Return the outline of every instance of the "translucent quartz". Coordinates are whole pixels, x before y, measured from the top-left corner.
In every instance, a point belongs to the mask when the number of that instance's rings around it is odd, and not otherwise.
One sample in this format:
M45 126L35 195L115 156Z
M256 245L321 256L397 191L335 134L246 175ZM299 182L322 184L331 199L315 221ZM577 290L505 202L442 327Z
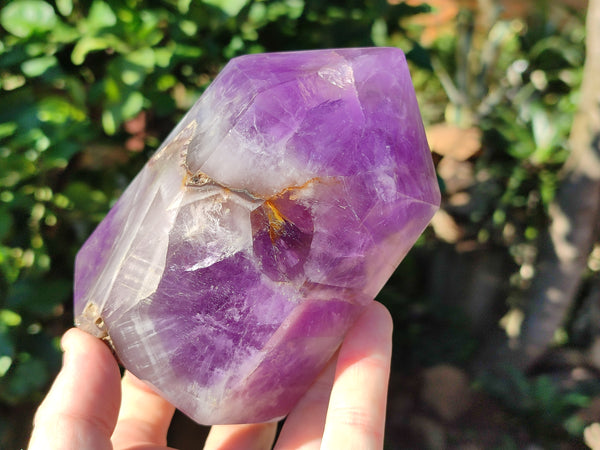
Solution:
M363 48L250 55L233 59L199 99L120 198L77 255L75 279L75 314L78 327L110 342L123 365L193 419L203 424L260 422L275 420L287 414L335 351L358 314L374 298L429 221L439 204L439 190L416 100L403 52L393 48Z

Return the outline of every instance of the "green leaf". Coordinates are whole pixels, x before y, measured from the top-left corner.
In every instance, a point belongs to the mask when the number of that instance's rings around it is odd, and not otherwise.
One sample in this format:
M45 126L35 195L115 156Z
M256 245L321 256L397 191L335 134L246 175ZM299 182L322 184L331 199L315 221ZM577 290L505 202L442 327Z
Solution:
M85 60L87 54L93 51L102 50L106 49L110 47L110 40L101 37L89 36L83 36L76 44L72 51L71 58L73 64L77 65L81 65Z
M371 30L371 38L375 44L375 45L380 46L388 45L388 31L386 22L383 18L379 18L374 21Z
M174 47L162 47L154 49L154 53L156 65L160 67L165 68L169 67L170 62L174 51Z
M22 70L24 74L31 78L39 76L43 74L50 68L57 65L58 61L54 56L45 56L36 58L25 61L21 66L21 70Z
M0 139L10 136L16 131L18 127L16 123L14 122L3 122L5 123L0 123Z
M15 1L4 7L0 16L0 24L8 31L15 36L24 38L34 34L49 31L56 25L57 19L53 7L44 1L36 0L22 0L20 1Z
M582 436L584 429L587 424L583 420L583 419L576 414L564 421L563 425L567 432L573 436L578 437Z
M15 312L8 309L0 309L0 326L4 325L8 327L14 327L20 325L22 320L21 316Z
M82 122L86 117L85 112L74 106L64 98L55 96L51 97L48 97L41 101L38 107L37 116L40 121L45 122L49 122L59 124L63 124L69 121Z
M50 36L52 40L52 42L57 44L64 43L71 43L77 41L81 36L80 32L74 27L69 26L61 22L58 22L57 25L53 28Z
M0 349L0 378L3 377L10 368L12 364L12 358L9 356L5 354L4 355ZM0 333L0 335L0 346L1 348L1 343L2 337Z
M102 116L102 124L104 131L107 135L113 135L116 131L118 119L115 117L115 113L111 110L108 109L103 111Z
M66 16L70 15L73 9L73 4L72 0L56 0L56 4L57 8L61 15Z
M87 24L92 28L97 30L103 28L110 27L115 25L117 21L117 17L108 4L99 0L95 0L90 9L89 14L87 18Z
M197 24L195 22L188 20L184 20L179 23L179 26L182 32L188 36L192 37L196 35L198 28Z
M156 86L159 91L165 91L173 87L177 83L177 79L171 74L164 74L159 77L159 78L156 83ZM0 138L1 136L1 131L0 133Z
M203 55L203 51L201 48L183 44L178 43L175 48L174 52L174 56L193 60L198 58Z
M180 13L185 14L189 11L189 7L191 2L191 0L178 0L177 3L177 7Z
M121 79L124 84L128 85L133 87L141 83L144 77L144 73L136 67L137 70L131 69L126 69L121 72Z
M248 0L204 0L204 3L214 6L220 9L228 15L231 16L236 16L247 3Z
M150 69L154 68L155 62L155 52L150 48L146 47L134 51L126 55L125 58L128 62L146 69Z
M136 91L137 92L131 92L121 107L121 114L123 119L126 120L134 117L142 110L144 102L144 98L142 94Z

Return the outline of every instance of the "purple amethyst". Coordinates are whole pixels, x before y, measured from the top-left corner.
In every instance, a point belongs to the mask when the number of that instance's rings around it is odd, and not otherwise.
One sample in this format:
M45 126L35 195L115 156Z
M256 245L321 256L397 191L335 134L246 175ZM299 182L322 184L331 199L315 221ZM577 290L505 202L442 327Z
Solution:
M286 415L333 354L356 317L377 294L438 208L440 195L404 53L395 48L364 48L250 55L232 59L162 145L77 254L75 281L75 313L77 326L110 342L123 365L196 421L205 424L273 421Z

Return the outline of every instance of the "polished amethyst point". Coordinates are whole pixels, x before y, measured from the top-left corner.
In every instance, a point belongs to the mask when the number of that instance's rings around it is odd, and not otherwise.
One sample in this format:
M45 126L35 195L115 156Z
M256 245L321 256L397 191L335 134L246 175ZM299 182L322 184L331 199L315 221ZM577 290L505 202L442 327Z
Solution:
M177 126L84 245L76 259L75 310L77 326L110 342L123 365L196 421L206 424L273 421L287 414L327 362L358 315L382 287L439 206L439 191L404 53L395 48L366 48L249 55L233 59Z

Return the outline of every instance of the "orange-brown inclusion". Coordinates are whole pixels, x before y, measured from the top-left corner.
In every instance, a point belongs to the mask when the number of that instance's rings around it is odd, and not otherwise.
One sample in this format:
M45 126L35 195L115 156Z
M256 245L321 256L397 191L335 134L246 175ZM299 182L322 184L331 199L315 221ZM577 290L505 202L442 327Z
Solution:
M317 177L305 181L307 182L299 186L292 186L285 188L280 192L265 200L266 211L269 224L269 235L272 242L274 243L281 238L285 230L285 225L288 221L284 215L279 210L272 199L280 198L286 193L293 190L299 190L305 188L316 181L322 181ZM206 175L200 172L196 174L192 174L184 164L186 171L182 181L185 186L203 185L214 181ZM230 191L230 187L216 183L222 187L225 191ZM256 198L255 194L249 194Z
M285 226L286 219L277 208L272 201L266 199L265 203L268 221L269 223L269 235L272 242L275 243L276 240L282 236Z
M285 230L285 223L289 221L279 210L272 200L283 197L283 195L290 191L303 189L315 182L320 181L318 177L316 177L306 181L305 183L299 186L292 186L284 188L282 191L276 194L265 201L267 216L269 224L269 235L272 243L275 243L277 239L281 238Z

